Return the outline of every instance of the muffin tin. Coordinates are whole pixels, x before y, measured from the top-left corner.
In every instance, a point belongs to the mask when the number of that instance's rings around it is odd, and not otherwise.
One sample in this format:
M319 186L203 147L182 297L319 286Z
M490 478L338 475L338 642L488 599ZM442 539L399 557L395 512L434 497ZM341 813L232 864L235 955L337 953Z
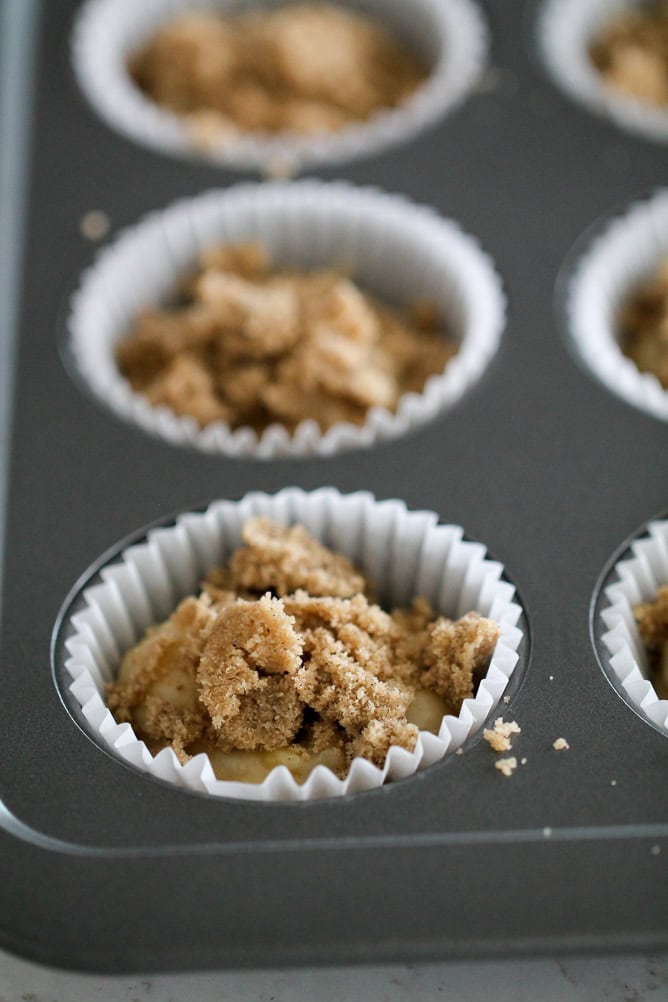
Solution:
M450 411L413 433L389 443L328 457L263 461L210 455L159 440L114 417L71 380L59 352L70 294L93 254L77 228L87 210L103 209L117 230L180 197L241 180L242 176L133 147L96 118L77 91L69 61L69 33L77 3L40 4L23 66L35 55L35 105L19 107L30 91L14 94L13 134L29 114L33 132L32 151L16 165L30 192L18 314L4 562L0 720L1 946L46 963L109 971L512 954L581 949L656 949L668 944L665 881L668 827L666 736L630 709L600 669L589 624L600 574L622 542L665 512L667 501L666 424L618 399L573 362L555 318L553 288L573 241L599 216L648 192L665 177L663 148L626 134L572 104L554 88L535 55L535 5L485 3L494 69L457 113L405 145L366 160L319 171L319 176L376 186L433 206L475 236L496 261L510 301L506 333L485 374ZM494 770L495 757L480 737L416 775L358 795L312 803L248 803L181 791L112 759L76 724L59 698L63 636L55 624L60 610L119 548L142 537L149 522L171 523L174 511L202 509L209 501L295 485L310 490L325 484L403 500L410 509L430 509L486 545L519 590L525 638L503 712L522 726L514 751L526 761L509 780ZM15 27L32 4L4 7ZM567 738L569 751L552 749L557 737Z

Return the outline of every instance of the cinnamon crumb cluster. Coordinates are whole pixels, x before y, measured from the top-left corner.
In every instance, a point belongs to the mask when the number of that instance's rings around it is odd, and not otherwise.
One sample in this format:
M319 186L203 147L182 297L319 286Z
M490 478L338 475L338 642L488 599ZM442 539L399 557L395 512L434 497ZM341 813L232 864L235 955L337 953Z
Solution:
M457 348L455 340L444 336L434 305L421 300L404 316L364 295L354 283L336 271L319 270L308 273L272 270L264 247L253 242L214 248L203 255L197 272L183 282L181 304L140 313L131 332L116 346L116 362L134 390L145 395L152 405L165 405L181 416L190 416L202 427L222 421L233 429L248 425L259 433L275 422L292 430L304 419L315 420L323 431L339 421L362 425L371 406L394 410L402 393L421 391L428 377L443 370Z
M638 4L634 9L625 10L613 18L590 48L590 58L607 85L625 95L646 103L668 107L668 1Z
M634 608L634 614L641 639L647 651L649 667L651 672L651 677L659 698L668 700L668 586L663 586L658 591L654 601L649 603L639 605Z
M502 716L495 719L492 729L486 727L483 731L483 737L493 751L497 753L503 753L511 750L513 736L522 732L516 721L504 721ZM496 759L494 767L506 778L510 778L517 768L518 763L516 756L509 756ZM522 759L522 764L526 764L526 759Z
M499 636L498 625L472 611L454 622L436 615L424 599L416 598L411 607L385 611L373 601L370 582L344 556L331 552L298 525L287 529L261 517L247 521L242 532L244 544L225 567L215 568L205 580L200 595L185 598L168 620L154 627L124 657L116 681L108 687L107 701L118 722L129 721L153 753L170 746L183 764L200 751L208 754L218 778L260 783L274 766L285 764L300 782L321 763L343 778L355 756L363 757L381 768L391 745L413 751L420 729L438 732L444 714L457 714L464 699L471 697L488 665Z
M668 390L668 259L664 259L653 276L640 287L621 310L618 323L620 336L620 346L625 355L632 360L640 371L653 373L664 388Z
M205 148L232 142L244 133L288 133L304 134L339 131L351 123L366 121L382 110L403 105L427 76L427 67L377 22L331 3L300 3L230 15L210 10L190 11L168 21L131 58L127 67L135 83L150 98L183 119L195 143Z

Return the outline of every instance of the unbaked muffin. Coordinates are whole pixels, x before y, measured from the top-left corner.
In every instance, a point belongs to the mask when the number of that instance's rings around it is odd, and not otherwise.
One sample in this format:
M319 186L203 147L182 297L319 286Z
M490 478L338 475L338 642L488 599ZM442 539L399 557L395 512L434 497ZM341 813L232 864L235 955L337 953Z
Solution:
M619 319L620 346L625 355L632 360L640 371L654 374L664 388L668 391L668 257L660 265L650 279L641 285L621 308Z
M232 429L250 427L260 434L273 423L293 431L303 420L314 420L323 432L339 421L362 426L371 407L394 411L402 394L422 391L430 375L441 373L457 350L457 340L447 336L435 307L428 302L415 302L406 310L393 309L360 290L351 279L334 269L303 272L273 269L263 245L250 243L216 247L203 255L197 271L182 282L180 303L146 311L138 317L131 332L117 344L115 360L134 391L143 394L154 406L164 405L180 416L191 416L200 427L222 421Z
M660 699L668 699L668 586L663 586L658 590L654 601L635 606L634 613L640 636L647 652L649 667L652 681Z
M206 147L244 134L309 133L338 131L353 123L367 121L377 113L404 104L428 74L426 66L382 26L364 15L333 4L313 2L228 14L211 10L188 11L165 23L129 60L128 69L137 86L151 99L183 119L195 141Z
M327 549L300 526L282 527L265 518L252 518L243 527L243 544L226 566L212 570L199 595L185 598L166 622L154 627L124 657L117 678L108 688L108 703L118 721L128 721L153 753L170 746L182 763L200 752L207 753L218 779L260 783L275 766L285 765L300 783L318 763L344 777L353 759L361 756L381 768L391 745L413 751L419 730L438 732L444 715L458 713L464 699L472 697L500 636L498 624L471 611L455 621L436 615L424 599L416 598L410 607L384 611L373 599L370 581L346 558Z
M663 0L657 2L643 3L615 15L590 46L590 58L604 80L605 84L620 94L649 104L668 108L668 2Z

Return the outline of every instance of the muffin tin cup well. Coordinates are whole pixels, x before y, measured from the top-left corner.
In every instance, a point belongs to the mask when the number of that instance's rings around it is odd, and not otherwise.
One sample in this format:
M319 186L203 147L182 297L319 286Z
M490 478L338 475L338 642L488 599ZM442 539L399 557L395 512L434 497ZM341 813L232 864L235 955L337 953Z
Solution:
M619 127L654 141L664 143L668 142L668 110L627 96L607 85L589 58L589 45L610 20L624 11L639 6L636 0L544 0L537 21L537 43L544 63L555 83L569 96L592 111L610 119Z
M74 681L62 694L71 711L96 741L124 761L160 779L215 796L270 801L309 800L346 795L376 788L389 780L404 778L434 763L457 748L479 728L498 703L518 662L518 649L524 635L517 625L521 613L512 584L503 579L503 565L486 558L483 545L464 540L461 527L439 524L434 512L409 512L401 501L377 501L365 491L346 496L329 487L309 493L291 487L273 495L250 493L239 502L217 501L203 512L182 514L171 526L150 530L145 542L131 546L100 570L101 581L83 590L83 608L71 615L65 647L70 654L64 666ZM302 786L297 783L284 765L274 769L261 785L216 780L209 759L201 753L182 766L170 748L153 756L127 723L117 724L104 701L105 684L113 678L123 652L137 642L149 626L168 617L180 599L198 590L199 583L211 567L226 561L241 542L241 528L246 520L261 513L283 524L301 523L320 540L355 561L377 586L379 601L388 606L408 605L413 595L425 596L439 613L454 619L474 609L500 623L501 634L488 669L473 698L465 700L458 716L444 716L438 735L421 731L414 752L392 746L382 770L357 757L343 781L322 765L317 767Z
M311 135L251 135L211 148L198 148L181 120L143 95L130 79L126 69L127 57L163 23L184 10L213 6L226 14L241 10L241 0L97 0L88 0L79 13L72 38L72 63L81 88L98 114L111 126L133 140L167 154L204 158L215 164L236 169L294 171L306 165L339 163L378 152L408 140L460 104L479 80L486 60L487 34L484 20L473 0L410 0L341 0L344 6L380 21L422 55L431 67L429 78L404 106L380 112L367 122L350 126L340 132Z
M647 657L632 611L637 604L653 601L659 588L668 584L668 519L651 521L645 531L637 537L628 550L615 563L605 578L602 587L603 594L594 626L594 635L599 634L597 645L599 659L614 685L635 710L664 734L668 736L668 700L659 698L648 673Z
M662 189L653 194L649 199L636 203L607 223L576 262L570 274L566 274L563 304L565 332L576 355L589 371L612 392L636 407L664 421L668 421L668 394L654 374L640 372L634 363L621 352L616 333L616 318L619 309L638 285L651 276L663 258L668 256L668 190Z
M180 201L126 231L100 253L71 300L68 350L73 366L96 397L119 416L170 442L220 454L259 457L326 455L398 437L427 422L460 399L483 372L497 348L505 322L505 298L492 262L471 237L430 209L416 206L404 198L346 184L303 181L241 185ZM442 373L430 376L421 392L402 395L395 413L379 407L371 408L363 426L339 422L323 433L314 421L303 421L292 434L284 426L272 425L259 436L249 427L232 430L220 421L201 429L192 418L180 417L166 407L153 407L122 378L114 359L114 345L130 328L139 310L168 301L182 274L193 267L202 251L217 243L228 243L251 238L265 244L276 265L303 268L342 267L363 287L398 306L423 298L435 302L448 332L459 341L459 349Z

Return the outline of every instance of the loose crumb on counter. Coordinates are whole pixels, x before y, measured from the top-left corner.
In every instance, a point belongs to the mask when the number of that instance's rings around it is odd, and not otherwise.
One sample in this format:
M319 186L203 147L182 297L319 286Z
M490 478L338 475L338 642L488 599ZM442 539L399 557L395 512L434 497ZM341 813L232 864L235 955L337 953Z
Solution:
M570 746L564 737L559 737L553 742L553 746L554 750L558 751L569 750Z
M512 776L517 767L517 759L514 757L498 759L495 763L495 767L503 776L508 777Z
M471 611L455 622L436 614L424 598L416 598L410 607L386 611L374 602L371 583L347 558L326 548L299 525L286 528L260 516L246 522L242 531L243 544L226 565L210 571L199 594L186 597L167 621L155 626L124 656L116 681L107 688L108 705L119 722L128 721L153 753L170 746L183 764L200 752L208 754L217 778L260 783L274 766L285 765L300 783L319 764L344 777L353 759L361 756L381 768L392 745L413 751L420 729L437 733L446 714L457 714L464 699L473 696L499 638L499 625Z
M371 407L395 411L403 394L422 392L429 377L443 371L459 346L446 330L433 302L419 300L402 310L381 304L339 271L323 269L309 272L273 269L265 245L252 241L211 248L202 255L196 269L182 280L178 299L166 306L144 310L115 348L117 366L134 391L143 394L153 406L167 406L177 415L191 417L202 428L219 421L232 429L251 427L259 434L274 423L293 431L302 421L313 420L322 432L340 421L362 426Z

